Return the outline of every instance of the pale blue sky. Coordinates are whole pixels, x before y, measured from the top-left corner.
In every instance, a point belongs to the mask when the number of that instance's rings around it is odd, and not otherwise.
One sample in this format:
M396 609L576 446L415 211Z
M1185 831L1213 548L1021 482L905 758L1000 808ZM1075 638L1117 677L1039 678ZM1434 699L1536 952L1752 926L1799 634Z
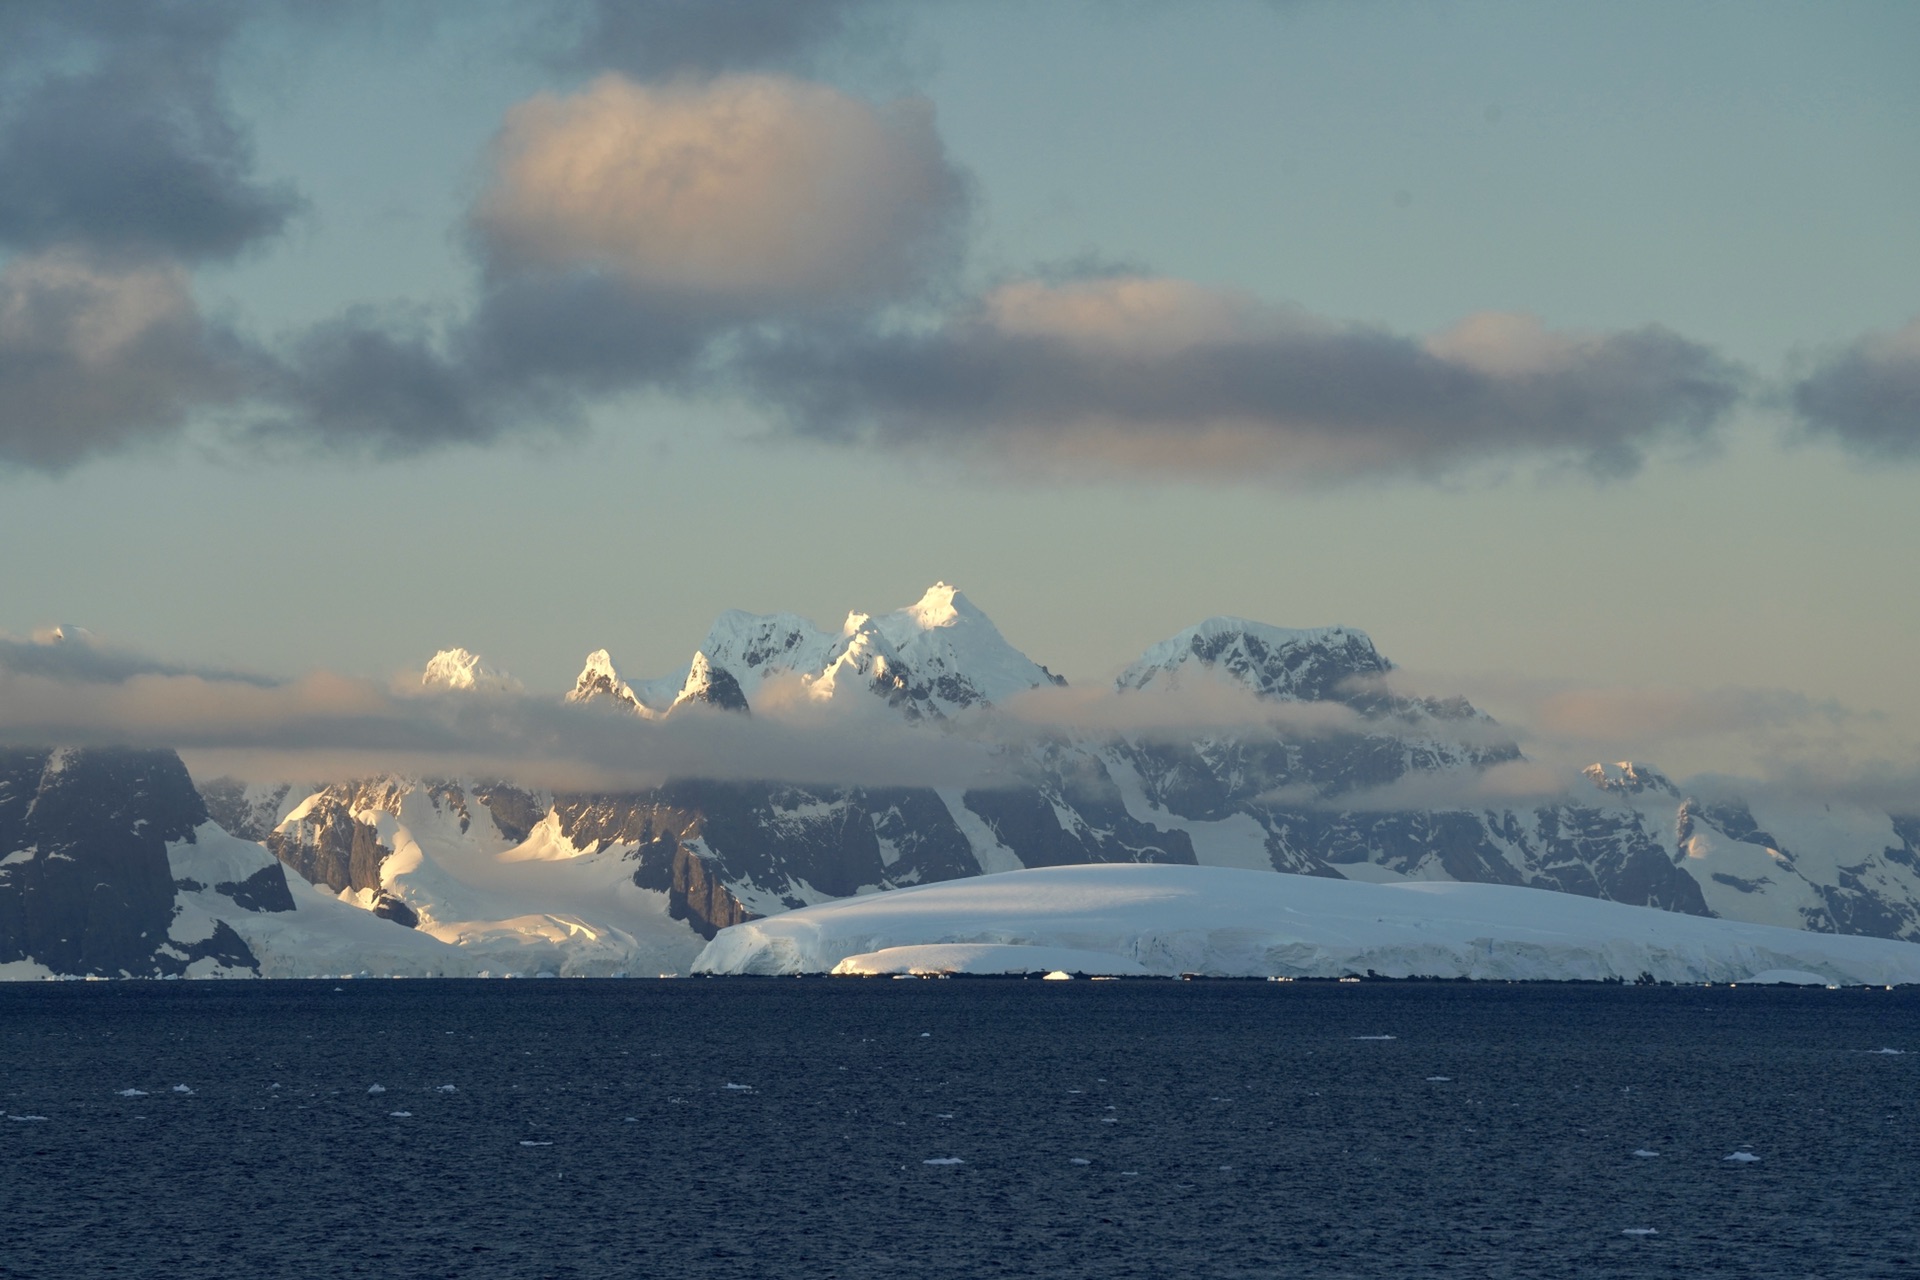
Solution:
M586 434L370 460L303 451L239 458L199 430L66 470L0 469L0 630L68 620L173 659L291 674L313 667L385 675L460 643L539 686L565 686L587 650L603 646L635 678L682 664L719 609L794 610L822 621L906 604L937 577L956 582L1031 656L1076 679L1098 678L1156 640L1211 613L1366 628L1391 658L1441 683L1496 676L1623 685L1783 688L1920 720L1913 656L1920 633L1920 462L1863 463L1832 443L1792 444L1792 418L1769 395L1824 350L1906 324L1920 309L1920 13L1911 4L1592 3L997 4L982 1L910 9L891 42L822 56L821 71L856 96L927 96L950 159L974 184L968 286L1092 258L1415 336L1486 310L1533 312L1551 327L1605 331L1658 324L1749 368L1758 382L1706 451L1656 451L1640 474L1604 482L1517 456L1425 481L1014 477L944 455L829 444L779 433L746 401L645 391L598 401ZM516 101L584 83L515 53L524 14L449 7L437 23L383 14L321 32L257 25L241 34L222 81L264 177L296 184L306 211L237 261L196 271L196 298L262 342L361 304L411 303L452 321L474 305L477 275L462 219L488 177L486 146Z

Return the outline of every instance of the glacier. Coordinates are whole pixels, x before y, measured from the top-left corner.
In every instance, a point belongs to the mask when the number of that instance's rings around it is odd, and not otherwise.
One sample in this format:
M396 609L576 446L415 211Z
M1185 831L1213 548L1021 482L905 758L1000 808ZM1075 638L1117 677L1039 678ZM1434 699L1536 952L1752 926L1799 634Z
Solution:
M1085 972L1300 978L1355 976L1461 978L1489 980L1652 980L1681 983L1777 980L1782 970L1818 976L1830 983L1886 985L1920 982L1920 945L1885 939L1827 934L1691 916L1518 886L1432 882L1381 884L1216 867L1114 863L1020 870L830 902L722 929L693 962L696 974L759 974L916 971L947 961L947 972L1012 972L1059 968L1056 950L1108 957L1109 965L1078 965ZM1031 964L1020 963L1021 948L1035 948Z

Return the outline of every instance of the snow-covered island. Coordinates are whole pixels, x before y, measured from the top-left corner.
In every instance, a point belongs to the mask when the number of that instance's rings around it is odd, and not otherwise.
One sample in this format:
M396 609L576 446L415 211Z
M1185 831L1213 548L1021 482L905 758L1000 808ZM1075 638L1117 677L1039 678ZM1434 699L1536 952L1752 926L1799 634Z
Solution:
M1826 934L1699 917L1523 887L1439 882L1379 884L1213 867L1119 864L1021 870L838 900L723 929L693 964L698 974L1077 972L1089 974L1321 977L1364 975L1512 980L1654 980L1674 982L1810 981L1876 985L1920 982L1920 945L1884 939Z

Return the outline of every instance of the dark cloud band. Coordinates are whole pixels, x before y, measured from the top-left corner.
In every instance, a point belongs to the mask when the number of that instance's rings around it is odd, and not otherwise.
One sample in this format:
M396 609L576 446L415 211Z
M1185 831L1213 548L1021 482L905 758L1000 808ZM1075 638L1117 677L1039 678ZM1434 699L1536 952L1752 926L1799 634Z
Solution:
M1790 389L1791 405L1805 431L1830 438L1863 457L1885 460L1920 460L1920 319L1895 334L1869 336L1828 357Z

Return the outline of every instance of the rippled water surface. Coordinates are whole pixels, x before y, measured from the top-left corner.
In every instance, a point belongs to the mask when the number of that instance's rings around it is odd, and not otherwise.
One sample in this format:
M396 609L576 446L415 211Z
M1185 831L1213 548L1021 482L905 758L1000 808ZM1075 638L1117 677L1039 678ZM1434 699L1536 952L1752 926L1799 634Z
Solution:
M0 1273L9 1276L1208 1276L1912 1276L1920 1273L1920 992L1373 984L813 980L0 984Z

